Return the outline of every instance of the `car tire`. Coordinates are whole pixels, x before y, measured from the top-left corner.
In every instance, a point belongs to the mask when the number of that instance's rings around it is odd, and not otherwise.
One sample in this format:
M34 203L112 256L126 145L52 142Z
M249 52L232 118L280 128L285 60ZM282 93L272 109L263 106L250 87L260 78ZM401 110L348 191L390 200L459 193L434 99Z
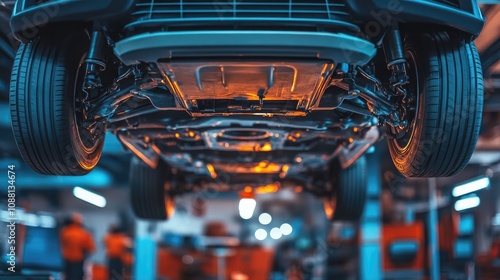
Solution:
M132 209L138 218L152 220L167 220L172 216L175 208L175 203L172 197L167 192L170 185L168 166L162 161L159 162L157 168L153 169L141 160L134 156L131 161L130 176L130 193Z
M451 36L446 32L426 33L415 36L408 35L405 41L405 55L407 59L410 82L407 89L414 94L414 110L413 117L409 122L409 129L398 138L388 129L388 144L393 163L400 173L407 177L439 177L450 176L462 170L468 162L476 145L481 123L483 103L483 85L481 64L479 56L474 44L458 37ZM419 81L412 84L412 79Z
M346 169L342 169L339 163L335 162L331 167L331 183L332 189L324 199L324 203L325 213L328 219L332 221L358 221L362 215L366 199L367 186L366 167L366 160L365 156L361 156L358 160Z
M10 92L10 108L13 132L21 155L27 164L36 171L43 174L56 175L82 175L88 173L96 166L102 153L105 131L105 123L99 123L95 124L93 131L84 128L81 102L76 102L83 93L80 89L84 73L82 66L89 40L83 29L70 31L61 31L42 34L39 38L25 44L21 44L16 54L11 77Z

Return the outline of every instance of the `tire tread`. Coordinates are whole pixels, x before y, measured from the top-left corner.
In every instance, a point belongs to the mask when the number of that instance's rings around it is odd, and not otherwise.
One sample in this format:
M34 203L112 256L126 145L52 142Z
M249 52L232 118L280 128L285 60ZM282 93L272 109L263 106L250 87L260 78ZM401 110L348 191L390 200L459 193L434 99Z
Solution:
M451 176L462 170L468 162L471 156L478 138L482 115L483 97L483 90L482 71L478 53L473 43L468 43L463 39L444 32L422 34L411 42L415 45L421 87L423 114L421 121L421 133L407 151L401 151L392 140L389 140L389 149L395 165L402 174L408 177L436 177Z
M73 128L69 107L73 106L73 97L74 75L78 62L85 51L83 45L75 46L75 42L77 43L84 39L83 33L73 31L69 36L44 35L26 44L21 44L16 54L11 76L10 95L10 107L13 133L20 153L25 162L34 170L40 173L50 175L84 175L91 171L98 161L102 151L103 139L96 151L84 156L90 163L81 164L76 158L76 143L71 132Z
M167 215L165 195L166 195L164 186L167 179L165 172L166 166L161 160L155 170L151 168L141 160L134 156L131 161L130 174L129 183L130 181L130 193L132 209L137 217L142 219L159 220L165 220L169 218Z

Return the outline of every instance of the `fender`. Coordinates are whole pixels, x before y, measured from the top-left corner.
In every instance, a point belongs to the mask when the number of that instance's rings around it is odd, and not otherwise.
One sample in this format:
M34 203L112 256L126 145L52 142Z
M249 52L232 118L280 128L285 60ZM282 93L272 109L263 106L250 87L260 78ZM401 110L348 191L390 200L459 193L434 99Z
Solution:
M437 24L451 27L469 34L476 38L482 29L484 22L482 15L476 0L455 0L459 6L448 5L437 1L421 0L346 0L346 5L356 17L367 19L371 19L367 23L363 31L368 35L370 27L375 33L377 28L384 29L393 21L413 23L426 23Z
M39 29L49 23L55 22L74 21L80 21L85 22L103 19L112 19L121 17L127 15L129 11L133 8L134 0L57 0L39 4L32 0L21 0L17 1L12 14L11 21L11 28L17 39L24 41L28 41L35 38Z

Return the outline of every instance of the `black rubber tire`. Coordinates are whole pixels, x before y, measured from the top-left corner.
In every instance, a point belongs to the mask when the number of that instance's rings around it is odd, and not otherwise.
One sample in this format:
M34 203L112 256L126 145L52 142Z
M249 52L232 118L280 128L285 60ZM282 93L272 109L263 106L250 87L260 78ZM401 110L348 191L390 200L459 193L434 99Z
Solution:
M360 219L363 212L366 199L367 187L366 158L362 155L358 160L346 169L342 169L337 161L331 166L332 176L331 180L332 186L332 190L328 196L324 199L325 212L329 220L334 221L357 221Z
M437 177L450 176L462 170L468 162L476 145L481 123L483 103L483 85L481 64L478 53L473 43L460 38L455 38L444 32L409 35L405 40L405 53L414 55L418 77L418 103L414 124L408 134L407 141L398 143L396 139L388 137L389 150L394 164L401 174L407 177Z
M175 206L174 199L167 194L170 183L168 174L169 174L168 166L162 161L159 162L157 168L153 169L141 160L134 156L131 161L130 174L130 193L132 209L138 218L152 220L167 220L172 216Z
M31 168L40 173L54 175L82 175L91 171L99 161L104 143L105 126L100 124L94 134L95 138L80 138L81 128L76 119L75 93L77 93L77 77L83 76L79 71L82 59L85 55L89 40L83 29L64 32L53 32L44 34L34 41L20 45L16 55L11 78L10 91L10 107L13 132L22 157Z

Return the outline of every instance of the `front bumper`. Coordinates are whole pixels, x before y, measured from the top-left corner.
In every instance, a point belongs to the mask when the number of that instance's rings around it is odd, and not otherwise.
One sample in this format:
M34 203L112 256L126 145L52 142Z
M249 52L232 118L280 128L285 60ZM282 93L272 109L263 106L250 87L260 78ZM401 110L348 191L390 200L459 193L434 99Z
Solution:
M337 33L286 31L186 31L182 32L159 32L139 34L116 42L115 53L120 60L128 65L135 64L139 61L148 62L157 62L161 59L167 59L193 57L239 57L246 56L304 58L309 58L330 60L336 63L346 62L356 65L363 65L369 62L377 52L374 45L368 41L350 35Z
M218 1L200 0L196 3L183 1L163 0L148 1L144 0L48 0L44 1L30 0L18 0L12 14L11 27L18 38L27 40L35 37L37 29L51 22L75 21L84 22L95 20L112 21L118 18L130 18L129 27L139 28L143 25L151 31L157 25L163 28L179 25L186 30L191 26L200 27L196 23L213 24L218 22L227 25L234 21L239 24L246 21L276 25L272 20L291 21L288 25L304 28L312 23L327 31L330 27L323 22L331 22L345 29L342 33L347 33L357 27L351 23L377 23L382 30L393 22L430 23L451 27L474 36L478 35L483 25L483 19L476 0L366 0L294 1L289 5L284 2L270 2L265 5L258 1L228 1L221 6Z

